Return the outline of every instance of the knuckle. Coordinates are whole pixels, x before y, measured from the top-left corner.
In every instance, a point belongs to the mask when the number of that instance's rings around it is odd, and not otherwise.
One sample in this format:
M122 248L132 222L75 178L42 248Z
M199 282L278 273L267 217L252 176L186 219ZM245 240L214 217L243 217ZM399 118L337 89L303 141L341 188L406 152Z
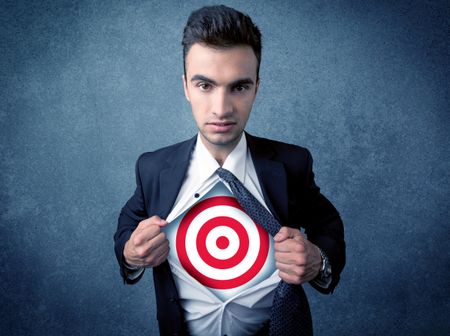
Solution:
M152 255L149 256L145 259L147 260L145 260L148 265L153 266L155 265L155 257Z
M286 282L290 283L291 284L297 284L301 283L301 281L300 277L295 274L289 273L290 274L286 274L285 278Z
M146 252L144 248L140 247L138 248L136 248L136 253L137 257L141 258L145 258L146 254Z
M304 265L305 261L305 259L303 255L296 255L294 258L294 263L297 265Z
M296 253L303 253L305 252L305 248L304 245L298 242L294 245L294 247L293 248Z
M280 271L284 271L285 269L285 265L281 264L283 263L276 262L275 266L277 270L278 269Z
M138 227L142 227L147 225L151 222L151 218L146 218L148 219L145 219L139 222Z
M136 235L132 237L131 240L132 244L135 246L137 246L141 245L142 241L141 237L138 235Z
M283 234L289 234L289 228L285 226L284 226L278 231L281 232Z
M304 267L297 267L295 271L295 275L298 277L302 277L305 273L305 271Z
M154 215L148 219L153 222L154 221L159 221L161 218L157 215Z
M158 235L161 231L159 226L155 224L152 224L151 227L151 231L154 236Z
M293 278L292 280L292 284L298 285L301 284L301 280L298 278Z

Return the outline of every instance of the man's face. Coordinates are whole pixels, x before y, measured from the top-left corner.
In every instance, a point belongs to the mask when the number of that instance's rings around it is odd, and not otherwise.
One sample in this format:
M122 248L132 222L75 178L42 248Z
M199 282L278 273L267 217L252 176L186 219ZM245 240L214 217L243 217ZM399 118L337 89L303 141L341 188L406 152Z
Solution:
M186 57L186 75L183 79L185 94L191 105L193 115L205 146L212 151L219 150L231 151L238 142L248 120L252 106L256 96L258 86L257 75L257 60L251 46L240 46L224 49L216 49L197 43L192 46Z

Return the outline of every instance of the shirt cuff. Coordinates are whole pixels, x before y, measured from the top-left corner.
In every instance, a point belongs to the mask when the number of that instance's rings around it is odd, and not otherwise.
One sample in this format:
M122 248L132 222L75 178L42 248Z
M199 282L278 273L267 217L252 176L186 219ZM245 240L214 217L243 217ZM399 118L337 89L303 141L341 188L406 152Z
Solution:
M131 280L131 281L136 279L143 273L145 269L144 267L134 266L128 265L125 261L123 265L126 270L126 276L127 280Z

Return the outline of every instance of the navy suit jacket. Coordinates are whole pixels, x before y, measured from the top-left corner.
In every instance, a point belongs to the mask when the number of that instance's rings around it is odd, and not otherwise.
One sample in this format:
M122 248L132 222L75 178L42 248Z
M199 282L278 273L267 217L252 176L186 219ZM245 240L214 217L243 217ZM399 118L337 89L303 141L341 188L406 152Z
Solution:
M339 215L335 208L321 193L314 181L314 174L312 170L312 157L307 149L297 146L262 138L255 137L246 133L247 142L266 204L283 227L304 228L309 240L325 251L332 266L332 282L328 289L320 288L311 282L312 286L323 293L331 293L339 281L340 274L345 264L345 247L343 225ZM191 139L153 152L141 154L136 164L136 189L134 194L122 209L119 217L117 230L114 237L116 254L124 281L135 284L139 279L131 281L127 278L127 272L124 267L123 252L124 246L139 222L154 215L166 218L171 211L189 166L191 154L196 142L196 136ZM167 261L153 269L153 273L157 307L157 316L161 335L188 334L179 302L178 294L168 262Z

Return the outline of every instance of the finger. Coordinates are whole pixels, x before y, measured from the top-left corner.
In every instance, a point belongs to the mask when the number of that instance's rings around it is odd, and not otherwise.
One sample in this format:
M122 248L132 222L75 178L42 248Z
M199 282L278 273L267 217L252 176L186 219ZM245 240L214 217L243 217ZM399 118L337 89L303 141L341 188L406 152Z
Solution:
M288 228L286 227L281 227L277 234L274 237L274 241L276 242L280 242L285 240L288 239L289 235Z
M134 246L141 246L145 244L149 241L153 239L158 235L161 233L160 227L157 225L151 224L153 225L145 226L141 227L135 230L130 238Z
M147 246L146 246L149 252L150 253L155 250L156 250L162 246L163 244L167 244L168 245L169 243L164 232L160 232L159 234L149 241L147 242Z
M167 257L169 253L170 249L169 246L168 241L166 241L155 250L145 259L145 262L147 266L155 267L162 263Z
M274 237L275 242L279 242L283 241L287 239L293 238L299 235L301 235L300 231L297 229L292 228L284 226L285 227L281 227L281 228L277 234Z
M299 254L293 253L287 252L289 253L283 252L275 252L275 261L281 263L289 265L295 265L302 266L306 265L306 258L305 254Z
M305 242L292 239L288 239L283 241L274 243L274 248L276 252L290 252L294 253L303 254L306 252L306 248L304 243Z
M297 285L302 283L306 281L303 281L294 275L279 271L279 273L278 274L281 279L287 283L292 284L297 284Z
M299 231L298 234L295 235L292 239L293 239L300 242L307 241L307 239L303 233Z
M276 268L280 271L286 274L293 275L297 277L303 277L306 272L306 268L304 266L288 265L281 263L276 263Z
M140 227L141 225L142 228L147 227L153 225L157 225L161 227L167 225L167 221L160 218L159 216L155 215L151 217L144 220L139 223L138 227Z
M153 266L157 259L168 250L169 250L169 244L167 240L164 240L160 245L155 248L151 249L140 247L136 249L136 256L135 258L141 262L139 263L145 266Z
M158 249L164 244L168 244L168 240L166 238L165 233L161 232L155 236L151 239L147 241L145 241L141 244L135 247L136 255L137 253L138 257L143 259L151 255L154 251Z

